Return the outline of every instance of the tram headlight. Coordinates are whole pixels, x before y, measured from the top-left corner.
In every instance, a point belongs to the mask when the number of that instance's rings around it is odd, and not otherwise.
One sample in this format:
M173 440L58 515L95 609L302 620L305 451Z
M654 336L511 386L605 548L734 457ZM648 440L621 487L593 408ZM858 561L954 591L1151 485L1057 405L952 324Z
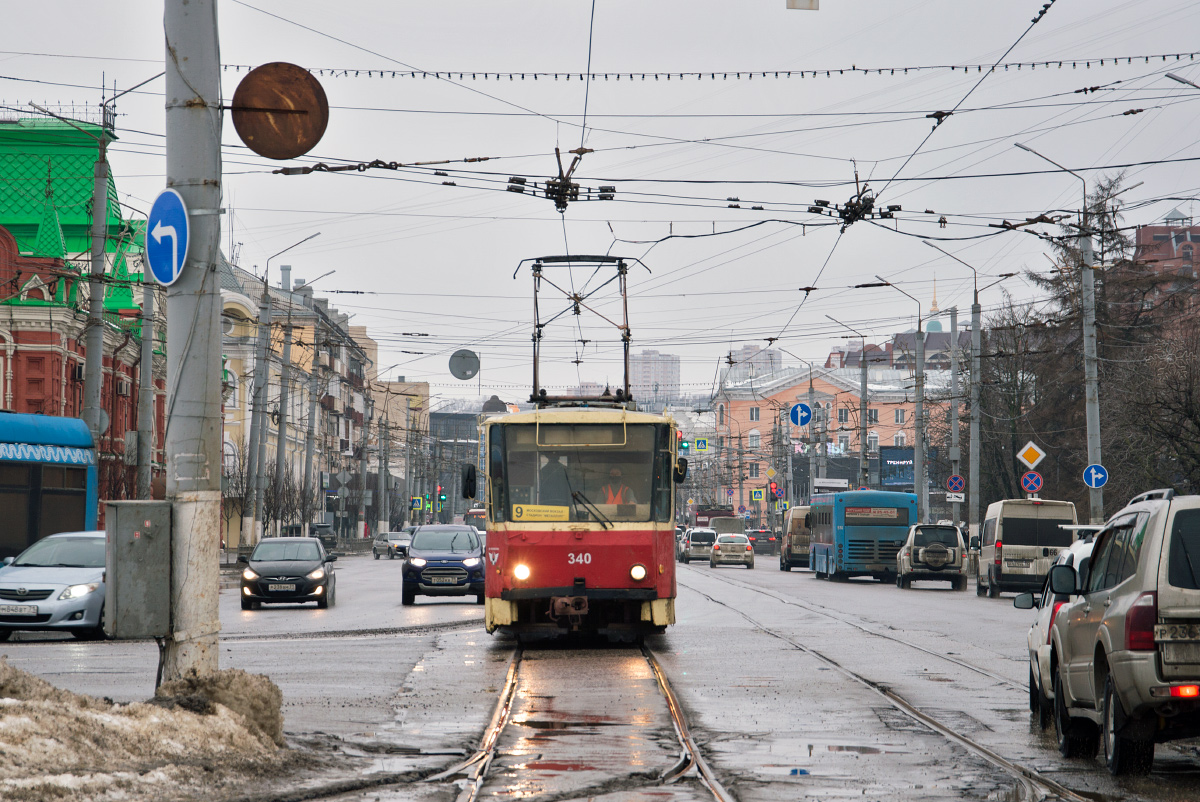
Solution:
M531 572L528 566L523 564L519 564L514 568L513 573L514 577L519 580L526 580L530 577Z
M638 564L631 567L630 572L631 578L635 581L641 581L645 579L647 574L645 566Z

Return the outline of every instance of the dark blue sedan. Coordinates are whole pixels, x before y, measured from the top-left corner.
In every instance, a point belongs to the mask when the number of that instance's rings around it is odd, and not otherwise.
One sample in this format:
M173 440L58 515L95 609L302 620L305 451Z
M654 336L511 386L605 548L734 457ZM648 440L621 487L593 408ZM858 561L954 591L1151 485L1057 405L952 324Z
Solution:
M418 527L413 533L403 569L402 605L413 605L417 595L438 596L475 595L477 604L484 604L484 560L482 543L473 527L465 525L431 525Z

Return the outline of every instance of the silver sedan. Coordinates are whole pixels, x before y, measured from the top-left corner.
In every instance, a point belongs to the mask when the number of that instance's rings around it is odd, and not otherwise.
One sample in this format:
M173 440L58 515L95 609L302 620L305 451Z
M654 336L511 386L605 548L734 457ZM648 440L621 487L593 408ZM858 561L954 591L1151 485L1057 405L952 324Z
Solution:
M746 535L720 535L713 546L710 555L710 567L714 568L720 565L743 565L748 569L754 569L754 555L753 546Z
M105 531L84 531L55 534L39 540L15 558L6 558L0 570L0 641L7 640L16 630L67 631L79 639L104 638L103 625L105 550Z

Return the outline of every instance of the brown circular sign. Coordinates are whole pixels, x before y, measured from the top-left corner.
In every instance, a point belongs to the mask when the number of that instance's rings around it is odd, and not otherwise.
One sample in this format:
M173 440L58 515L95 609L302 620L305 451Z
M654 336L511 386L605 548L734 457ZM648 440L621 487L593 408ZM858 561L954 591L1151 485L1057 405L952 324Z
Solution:
M245 145L258 154L271 159L282 160L295 158L308 152L321 140L327 126L329 114L328 102L321 84L306 70L296 65L283 62L273 62L255 68L240 82L233 96L231 109L234 127Z

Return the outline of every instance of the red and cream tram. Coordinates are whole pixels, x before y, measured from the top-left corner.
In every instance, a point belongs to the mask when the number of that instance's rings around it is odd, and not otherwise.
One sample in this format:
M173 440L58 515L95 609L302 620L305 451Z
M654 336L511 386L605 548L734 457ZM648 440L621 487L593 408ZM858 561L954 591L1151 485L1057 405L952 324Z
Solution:
M487 447L486 486L487 531L485 616L487 631L508 630L523 638L552 637L573 632L599 633L615 640L634 640L647 633L660 632L675 621L674 484L686 475L686 461L677 460L675 426L670 417L627 410L621 404L610 408L581 405L553 407L485 419L480 428Z

